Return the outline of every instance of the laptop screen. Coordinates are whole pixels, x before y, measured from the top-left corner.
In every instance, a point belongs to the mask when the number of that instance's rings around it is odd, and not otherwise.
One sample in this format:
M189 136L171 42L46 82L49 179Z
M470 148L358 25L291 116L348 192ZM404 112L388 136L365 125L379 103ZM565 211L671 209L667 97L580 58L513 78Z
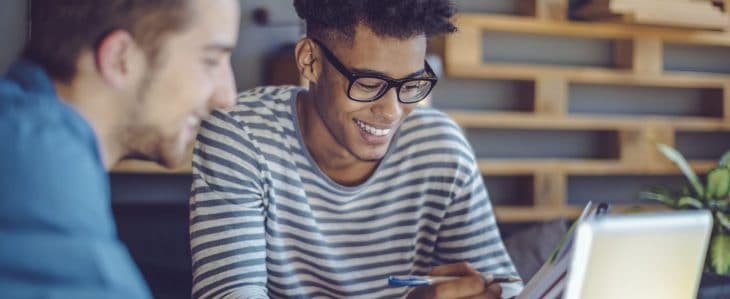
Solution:
M683 211L646 214L618 215L606 215L584 221L577 226L573 259L570 266L565 299L587 298L597 299L606 298L695 298L712 227L712 215L706 211Z

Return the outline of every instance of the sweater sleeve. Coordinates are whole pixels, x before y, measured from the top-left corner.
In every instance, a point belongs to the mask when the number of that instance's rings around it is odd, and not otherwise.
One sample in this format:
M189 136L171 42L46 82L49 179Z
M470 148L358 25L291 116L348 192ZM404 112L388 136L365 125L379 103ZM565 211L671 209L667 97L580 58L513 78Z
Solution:
M264 222L264 193L258 155L255 145L245 132L234 120L224 113L216 112L203 124L194 149L192 195L190 201L190 235L193 275L192 298L268 298L267 292L266 249Z

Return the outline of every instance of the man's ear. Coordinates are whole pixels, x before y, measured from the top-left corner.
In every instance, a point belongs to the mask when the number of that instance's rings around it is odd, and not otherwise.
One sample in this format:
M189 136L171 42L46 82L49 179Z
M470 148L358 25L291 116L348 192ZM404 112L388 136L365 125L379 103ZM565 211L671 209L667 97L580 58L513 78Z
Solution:
M321 73L322 65L318 55L319 52L315 51L315 44L310 38L303 38L296 44L295 53L296 64L301 76L311 83L317 83Z
M95 59L96 69L102 79L115 89L122 89L130 84L134 81L135 73L144 59L143 52L129 32L124 30L115 30L104 37L99 43L94 54Z

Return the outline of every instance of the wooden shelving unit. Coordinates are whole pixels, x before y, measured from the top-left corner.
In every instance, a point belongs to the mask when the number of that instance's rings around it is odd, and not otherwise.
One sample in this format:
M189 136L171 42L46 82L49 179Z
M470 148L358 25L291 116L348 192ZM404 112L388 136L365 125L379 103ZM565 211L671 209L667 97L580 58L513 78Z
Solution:
M639 43L647 43L657 39L666 42L675 42L686 44L719 45L730 46L730 31L704 31L688 29L611 23L581 22L551 19L540 19L533 16L521 16L490 14L478 14L466 13L460 15L456 18L459 28L459 34L448 35L446 39L458 38L466 42L471 42L475 45L480 45L479 41L472 38L474 33L478 33L483 30L523 33L528 33L589 38L631 39L638 38L645 41ZM471 48L465 51L481 52L481 48Z
M658 142L674 145L677 132L730 132L730 74L668 71L664 69L664 45L668 43L686 45L727 47L730 54L730 31L708 31L609 23L595 23L568 21L566 12L567 0L514 0L520 3L520 12L531 16L484 14L462 14L454 18L460 31L446 37L441 44L436 43L437 51L443 55L447 77L457 79L514 80L529 82L534 92L532 111L496 111L452 110L446 111L463 129L501 129L593 131L597 130L615 132L618 137L618 156L610 159L495 159L481 157L477 165L485 176L527 176L531 178L532 197L528 201L530 205L500 205L495 207L497 217L500 222L530 222L577 216L581 207L567 205L568 178L572 176L628 176L680 175L679 171L656 151L654 145ZM675 117L616 115L574 115L569 112L571 84L586 84L606 86L632 86L666 88L711 89L721 91L722 111L715 117ZM611 41L613 46L613 66L605 67L493 62L483 61L483 32L495 32L589 39L603 39ZM190 161L181 169L167 170L150 162L124 161L114 167L112 173L157 174L187 174L191 172ZM694 169L701 173L708 171L716 161L695 160L690 162ZM635 206L617 206L616 211L634 210ZM645 208L654 210L663 208L652 204Z
M718 30L727 28L730 20L727 13L719 6L714 5L711 1L677 0L670 1L658 0L593 0L583 5L577 10L576 15L582 18L599 21L615 21L651 25L678 26L702 29L711 29Z
M494 209L500 222L542 221L556 218L577 216L581 208L567 205L567 176L673 175L680 174L678 170L653 147L658 142L674 145L676 131L713 132L730 132L730 75L707 73L664 71L663 43L671 43L728 47L730 54L730 32L692 30L606 23L571 22L559 15L544 14L529 17L486 14L463 14L456 17L458 32L446 37L443 48L447 75L453 78L466 79L519 80L534 84L534 109L526 112L471 111L447 111L466 130L474 128L499 129L556 130L606 130L618 133L619 158L607 160L564 159L524 159L516 160L480 159L479 166L485 176L532 176L533 197L529 200L531 206L499 206ZM683 117L574 115L568 112L570 85L576 83L599 85L614 85L677 88L714 89L723 91L721 117ZM605 39L613 42L613 67L601 67L493 62L483 61L483 40L485 32L499 32L593 39ZM690 161L693 168L701 173L708 171L716 161ZM546 6L540 0L536 6ZM653 210L661 207L649 206ZM632 209L624 207L617 210Z

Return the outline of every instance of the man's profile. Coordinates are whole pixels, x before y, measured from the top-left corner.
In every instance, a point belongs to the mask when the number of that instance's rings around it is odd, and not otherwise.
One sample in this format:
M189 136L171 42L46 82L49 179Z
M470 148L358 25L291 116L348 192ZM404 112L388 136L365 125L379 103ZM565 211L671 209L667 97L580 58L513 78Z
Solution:
M33 0L31 6L31 34L23 55L0 81L0 164L2 169L0 195L0 289L4 298L150 298L150 293L123 244L118 240L111 210L109 181L105 171L121 159L135 157L156 161L166 166L178 166L189 143L196 134L199 121L213 110L232 106L235 92L229 57L238 37L239 5L238 0L74 0Z

